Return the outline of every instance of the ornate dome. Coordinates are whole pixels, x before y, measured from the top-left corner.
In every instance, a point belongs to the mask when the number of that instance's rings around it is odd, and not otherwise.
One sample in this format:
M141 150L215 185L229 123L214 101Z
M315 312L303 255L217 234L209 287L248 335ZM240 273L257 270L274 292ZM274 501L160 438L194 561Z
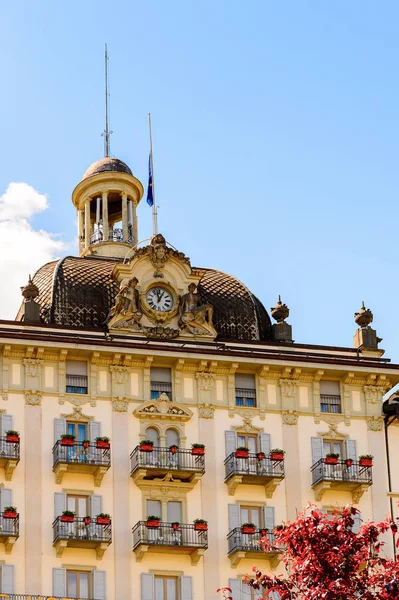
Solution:
M91 164L85 172L82 178L82 181L92 176L105 172L118 172L133 175L131 170L126 163L119 159L114 157L105 157Z
M110 308L114 305L119 286L111 277L112 270L119 260L87 256L82 258L68 257L46 264L37 271L32 281L40 291L37 301L40 305L41 315L45 323L86 329L102 328ZM204 303L208 303L214 306L213 322L220 340L260 340L269 341L273 339L271 321L263 305L240 281L230 275L211 269L205 269L205 273L198 285L198 290ZM21 319L22 313L20 308L17 320Z

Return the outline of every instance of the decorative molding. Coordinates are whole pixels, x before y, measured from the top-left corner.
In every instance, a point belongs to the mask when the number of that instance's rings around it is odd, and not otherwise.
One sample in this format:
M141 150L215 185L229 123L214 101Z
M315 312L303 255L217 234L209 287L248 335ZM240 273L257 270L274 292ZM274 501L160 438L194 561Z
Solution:
M279 379L279 384L281 388L281 392L282 396L286 397L291 398L295 397L297 392L297 387L298 383L297 380L289 379Z
M24 366L26 375L33 377L36 377L40 375L42 366L43 364L43 359L24 358L23 361Z
M3 401L7 402L8 400L8 391L4 390L1 391L1 396L3 400Z
M384 418L381 416L371 416L367 418L367 429L371 431L382 431L384 422Z
M258 434L259 432L263 431L263 428L259 428L253 425L252 422L253 415L247 413L246 415L245 413L241 415L242 417L243 422L241 425L235 426L232 428L235 430L241 432Z
M343 441L349 437L347 434L343 434L339 432L338 432L337 428L339 424L339 422L330 422L329 425L329 430L330 431L321 433L322 432L318 432L318 435L322 437L324 439L330 439Z
M76 407L75 407L72 412L73 413L67 414L62 414L61 417L67 419L80 422L89 422L89 421L94 419L94 417L90 416L84 415L82 411L82 408Z
M298 421L299 412L295 410L285 410L287 411L282 411L281 416L282 416L283 424L288 425L297 425Z
M129 404L129 400L128 399L123 397L118 396L112 398L112 408L114 412L127 412Z
M365 395L366 400L370 402L375 403L378 401L382 402L382 398L385 392L385 386L377 385L365 385L363 388Z
M58 401L59 405L64 405L66 401L76 407L79 407L89 403L91 407L96 407L96 398L90 398L86 395L82 395L82 397L78 396L72 396L68 394L64 395L64 394L59 396Z
M198 410L199 418L209 419L213 419L214 418L215 406L208 404L203 404L198 404Z
M146 479L147 469L143 468L134 472L133 476L132 476L136 484L145 494L145 498L148 499L163 501L170 500L186 500L186 494L194 488L197 482L201 479L202 475L201 473L193 473L189 481L182 481L174 477L173 471L168 471L163 478Z
M205 391L212 391L214 386L214 383L216 375L213 373L197 372L195 376L197 380L199 389Z
M257 416L262 420L265 420L266 412L265 408L256 407L252 408L244 407L240 407L235 405L233 406L229 406L228 411L229 417L232 418L236 415L243 417L248 417L253 418Z
M42 396L42 392L40 391L25 390L25 399L26 405L37 406L41 405Z
M150 400L143 403L132 412L137 418L144 419L157 419L175 421L173 420L187 421L193 416L193 412L184 405L176 402L170 401L166 394L160 394L157 400Z
M127 367L121 366L110 366L110 370L112 378L112 381L117 384L122 384L128 382L129 370Z
M14 459L8 459L4 467L5 473L5 480L8 481L12 481L12 479L13 473L18 463L18 461Z

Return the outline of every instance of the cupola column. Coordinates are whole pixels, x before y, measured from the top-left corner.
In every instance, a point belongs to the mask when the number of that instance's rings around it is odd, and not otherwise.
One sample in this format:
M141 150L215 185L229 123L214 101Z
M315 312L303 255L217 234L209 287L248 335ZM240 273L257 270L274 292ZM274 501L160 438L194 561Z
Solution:
M128 208L127 204L128 202L127 197L127 193L123 191L122 196L122 224L123 238L123 242L127 243L128 241Z
M90 198L85 199L85 246L87 249L90 245L90 233L91 235L90 228Z
M133 245L137 244L138 240L138 227L137 214L136 212L137 206L136 202L132 202L133 220L132 225Z
M79 210L77 211L78 221L78 232L79 246L79 250L81 253L84 245L83 233L84 231L84 212L83 210Z
M108 211L108 191L103 191L102 194L102 210L103 232L103 237L104 241L108 241L109 239L109 232Z

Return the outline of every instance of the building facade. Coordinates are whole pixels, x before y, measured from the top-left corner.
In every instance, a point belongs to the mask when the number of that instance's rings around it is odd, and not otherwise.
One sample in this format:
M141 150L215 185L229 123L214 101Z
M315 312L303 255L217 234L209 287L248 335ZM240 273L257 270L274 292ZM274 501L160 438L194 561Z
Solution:
M23 290L23 302L15 321L0 321L0 479L0 593L113 600L212 600L219 586L231 584L234 600L250 598L254 591L241 583L241 576L256 564L262 569L281 569L279 547L263 554L257 542L265 534L272 542L274 526L294 517L309 501L328 511L352 502L360 511L360 518L381 520L389 513L399 490L399 472L391 467L391 487L388 491L388 466L384 435L383 397L399 380L399 366L384 358L371 324L372 313L363 307L356 315L355 348L302 345L293 342L288 309L280 300L272 311L274 326L262 303L238 280L217 270L193 267L189 258L157 235L144 245L138 244L137 207L144 192L141 184L122 161L107 157L91 166L71 195L78 217L80 257L67 257L41 267ZM399 446L398 427L389 430L392 455ZM388 540L385 551L392 556L393 544Z

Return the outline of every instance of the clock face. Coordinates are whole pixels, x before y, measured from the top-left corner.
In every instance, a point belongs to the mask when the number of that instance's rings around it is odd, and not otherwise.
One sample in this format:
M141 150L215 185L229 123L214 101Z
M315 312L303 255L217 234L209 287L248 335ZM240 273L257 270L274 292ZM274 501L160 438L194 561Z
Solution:
M161 312L167 312L171 310L173 306L173 297L169 291L162 287L153 287L146 293L146 300L151 309Z

